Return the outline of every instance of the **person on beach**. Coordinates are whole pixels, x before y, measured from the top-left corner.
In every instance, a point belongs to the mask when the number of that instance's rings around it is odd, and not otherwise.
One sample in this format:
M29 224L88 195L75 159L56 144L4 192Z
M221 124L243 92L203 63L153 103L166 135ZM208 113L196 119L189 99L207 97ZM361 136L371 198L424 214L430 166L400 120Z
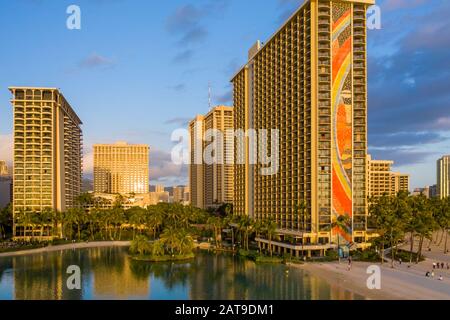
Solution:
M350 271L352 267L352 260L351 256L349 256L348 261L348 271Z
M441 275L440 274L439 281L443 281L443 276Z
M431 277L434 278L434 274L435 275L433 270L431 273Z
M436 263L434 261L432 265L433 265L433 270L436 269Z
M444 262L442 262L441 265L441 269L444 269Z
M447 268L448 271L450 268L450 266L448 262L446 266Z
M399 265L402 265L402 260L403 259L399 258Z

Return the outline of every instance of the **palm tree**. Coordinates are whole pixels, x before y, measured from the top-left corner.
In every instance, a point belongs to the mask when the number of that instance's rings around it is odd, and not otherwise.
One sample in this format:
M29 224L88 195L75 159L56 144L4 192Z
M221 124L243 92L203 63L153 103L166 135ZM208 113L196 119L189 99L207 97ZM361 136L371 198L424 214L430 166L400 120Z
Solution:
M131 242L130 249L131 253L136 254L143 255L151 251L150 249L150 245L147 238L144 236L138 236Z
M433 232L436 228L436 222L433 216L433 212L429 201L423 196L418 196L415 200L415 206L413 209L413 213L416 219L416 232L419 236L419 247L417 252L416 263L418 263L422 255L422 251L424 239L431 239Z
M270 255L272 258L273 254L272 241L276 233L278 226L273 220L267 220L265 223L264 227L267 237L269 244L269 249Z
M160 240L163 242L170 252L171 255L173 256L176 250L179 248L180 244L179 240L180 240L177 233L177 229L172 227L168 227L170 228L165 229L161 235Z
M223 223L222 219L219 217L213 216L208 219L207 223L213 228L215 241L216 245L216 248L220 248L221 246L220 236L221 234Z
M340 247L340 237L339 230L345 230L349 224L350 218L348 215L340 215L332 222L331 227L335 230L337 235L337 239L338 243L337 242L338 248L337 247L338 253L338 259L339 263L341 262L340 255L340 251L339 253Z
M6 230L10 228L13 225L12 222L13 217L12 213L12 209L11 205L10 205L0 210L0 239L6 239L7 234L6 236L7 231Z

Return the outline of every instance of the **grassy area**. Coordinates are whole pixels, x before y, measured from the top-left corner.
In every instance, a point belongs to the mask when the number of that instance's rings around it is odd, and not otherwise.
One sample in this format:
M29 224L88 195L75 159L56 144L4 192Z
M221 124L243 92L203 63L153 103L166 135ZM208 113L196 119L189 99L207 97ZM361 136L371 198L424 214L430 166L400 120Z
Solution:
M170 262L181 261L190 260L195 258L195 253L190 253L192 254L180 255L176 255L172 256L166 255L162 256L142 255L130 255L131 259L135 260L135 261L152 262Z
M398 261L399 261L400 258L403 262L409 262L411 258L411 254L409 251L398 249L396 253L395 254L395 260ZM416 262L417 257L417 253L413 252L412 255L412 261L415 262ZM419 260L419 262L425 261L425 259L423 254ZM391 258L391 254L388 254L387 258Z
M245 258L249 259L255 262L256 263L272 263L276 264L285 262L284 261L283 257L275 256L275 255L271 257L270 256L261 254L256 251L252 251L252 250L249 251L240 249L238 252L238 255Z
M352 258L354 261L369 262L381 262L381 259L378 253L373 250L369 249L368 250L362 251L358 251L352 252Z

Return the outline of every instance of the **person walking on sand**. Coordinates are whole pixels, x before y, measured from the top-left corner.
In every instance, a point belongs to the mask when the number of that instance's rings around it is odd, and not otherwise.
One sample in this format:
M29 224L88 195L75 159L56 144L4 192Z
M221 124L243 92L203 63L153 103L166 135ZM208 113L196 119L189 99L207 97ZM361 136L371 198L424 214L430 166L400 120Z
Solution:
M445 266L443 261L442 263L441 261L441 269L444 269L444 265Z
M443 276L441 275L440 274L439 281L443 281Z
M433 270L436 269L436 264L437 263L433 262Z
M348 261L348 271L350 271L352 267L352 260L351 256L349 256Z
M450 267L449 263L446 264L447 270L449 270L450 268Z

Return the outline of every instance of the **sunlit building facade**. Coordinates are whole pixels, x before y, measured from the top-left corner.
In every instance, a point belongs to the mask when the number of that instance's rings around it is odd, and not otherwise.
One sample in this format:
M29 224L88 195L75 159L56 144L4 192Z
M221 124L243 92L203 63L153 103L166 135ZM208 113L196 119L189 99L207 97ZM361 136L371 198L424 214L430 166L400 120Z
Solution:
M63 211L76 205L76 198L81 194L82 166L82 122L59 90L55 88L10 87L13 97L11 101L14 109L14 158L13 191L14 231L15 239L27 239L33 236L32 227L23 225L21 221L22 214L29 212L43 212L44 210ZM50 238L56 235L51 225L44 227L44 238Z
M119 194L143 194L149 192L149 151L150 149L148 145L132 145L125 142L118 142L115 144L100 144L94 145L94 193Z
M445 198L450 197L450 155L443 157L437 161L437 194L441 199Z
M242 157L245 163L235 165L235 185L234 210L236 215L248 215L258 220L271 219L277 223L281 239L294 236L296 245L279 244L284 250L301 251L301 244L310 245L308 250L322 253L340 238L342 244L364 243L367 239L367 174L366 170L367 142L367 95L366 8L375 1L363 0L348 1L308 0L302 5L264 45L257 44L249 51L249 61L232 79L234 89L235 129L279 130L279 171L276 175L264 176L258 173L265 165L251 165L247 158L251 146L247 143L245 155L235 154L235 159ZM346 223L340 227L332 227L339 216L346 216Z
M375 160L368 154L367 170L368 174L368 182L369 198L376 199L384 195L390 196L394 196L401 192L405 192L409 193L410 189L410 175L396 172L392 172L392 166L394 165L394 161L390 160Z

